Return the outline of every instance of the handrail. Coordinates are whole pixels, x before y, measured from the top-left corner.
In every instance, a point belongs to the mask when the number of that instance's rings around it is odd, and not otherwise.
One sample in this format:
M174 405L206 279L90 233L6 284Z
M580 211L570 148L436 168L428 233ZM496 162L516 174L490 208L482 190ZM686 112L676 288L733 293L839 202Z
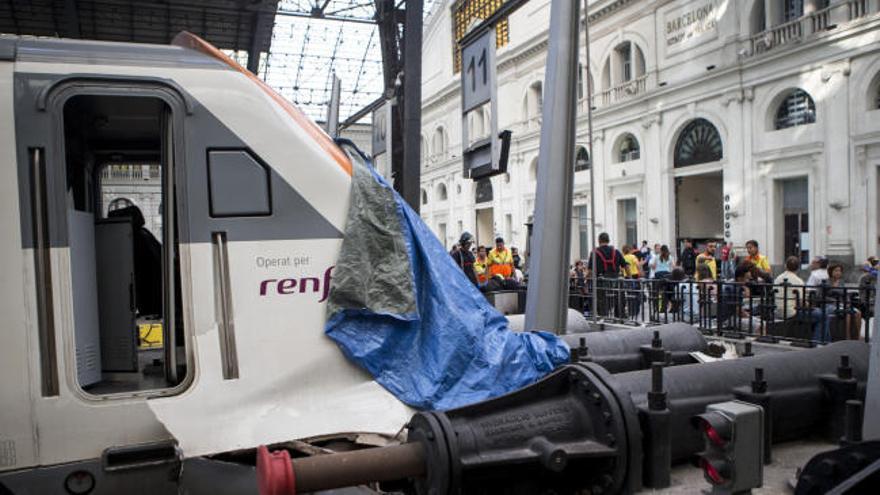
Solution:
M829 26L829 20L831 12L835 7L830 6L812 13L808 15L811 22L811 33L816 33L822 31L827 30Z
M781 46L789 45L810 36L816 35L835 28L841 21L845 24L869 16L867 0L843 0L822 9L805 15L801 17L772 27L748 37L745 42L747 48L743 56L748 57L760 55ZM836 9L846 9L846 11L835 15Z
M59 392L59 382L53 299L53 291L49 231L49 210L47 168L45 164L45 148L31 148L28 150L30 159L31 209L34 247L33 248L35 276L38 340L40 352L41 390L43 396L57 396Z
M850 21L863 17L867 14L867 0L847 0L846 3L848 10L848 17Z
M795 285L787 282L780 284L757 282L742 283L730 281L697 282L692 280L673 281L668 279L615 279L603 278L598 281L598 308L592 310L592 280L577 281L572 279L569 306L582 311L591 318L628 324L651 325L679 321L693 324L705 332L731 336L751 336L773 341L783 340L809 345L842 339L860 339L861 319L867 323L873 316L873 302L877 296L876 288L872 286ZM867 330L863 338L868 341L870 336Z
M622 101L628 100L646 92L648 75L645 74L601 91L597 94L593 96L593 107L605 106Z
M802 22L803 18L799 18L773 27L751 37L750 41L753 54L763 53L778 46L790 43L801 39L803 35Z

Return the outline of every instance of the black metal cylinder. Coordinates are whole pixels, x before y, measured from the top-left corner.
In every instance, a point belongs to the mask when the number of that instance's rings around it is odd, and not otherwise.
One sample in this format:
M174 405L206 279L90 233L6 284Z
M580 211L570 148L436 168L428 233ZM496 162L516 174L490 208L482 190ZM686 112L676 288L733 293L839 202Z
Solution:
M845 354L848 358L853 377L863 390L867 374L869 348L864 342L844 341L815 349L762 355L749 358L717 362L710 365L689 365L665 368L664 375L668 406L671 412L671 429L677 433L672 448L673 461L683 460L703 447L700 433L689 426L689 419L694 415L702 413L709 404L735 399L734 388L751 387L755 368L762 368L769 385L768 389L774 405L772 424L774 441L789 440L815 433L818 425L828 420L833 408L827 399L826 382L820 375L834 374ZM646 406L652 383L652 371L637 371L609 376L605 379L621 400L630 400L638 407ZM843 422L843 415L839 415L839 422Z
M861 401L855 400L848 400L846 404L845 434L842 440L842 444L854 444L862 441L863 411L863 405Z
M648 407L639 409L640 424L643 438L645 459L643 473L643 483L646 487L655 488L664 488L670 486L671 480L671 437L670 422L671 414L667 406L666 397L663 381L664 365L654 362L651 366L652 378L652 387L648 395Z
M753 404L757 405L763 408L765 420L763 430L763 440L764 464L768 466L772 461L773 422L774 413L772 399L772 395L768 393L767 381L765 377L763 368L757 366L754 370L754 378L749 387L740 387L734 389L734 394L737 399Z
M638 328L564 335L560 336L571 347L578 347L582 341L589 350L589 357L591 361L602 366L612 373L617 373L649 368L653 361L665 361L665 352L671 355L671 364L689 364L695 362L689 353L705 350L707 343L702 333L693 326L679 322L648 328ZM642 348L652 349L652 343L655 339L655 332L659 335L664 353L664 359L652 359Z
M428 469L427 476L416 483L419 494L483 493L576 493L588 490L595 494L631 492L641 481L640 437L636 410L623 410L612 392L581 365L566 367L530 386L491 400L444 412L417 413L409 423L408 441L424 444Z

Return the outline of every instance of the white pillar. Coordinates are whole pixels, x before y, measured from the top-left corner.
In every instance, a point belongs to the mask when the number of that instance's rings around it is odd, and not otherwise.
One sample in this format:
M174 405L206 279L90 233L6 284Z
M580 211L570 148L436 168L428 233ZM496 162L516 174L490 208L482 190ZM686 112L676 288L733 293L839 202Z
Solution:
M724 142L723 196L731 199L725 202L731 209L724 212L724 222L731 225L724 230L731 232L728 240L733 240L736 245L740 245L750 238L755 237L755 232L747 229L746 220L756 213L747 208L754 202L757 192L755 188L750 186L750 177L747 177L747 171L752 169L752 146L755 132L763 132L763 122L760 118L755 121L753 114L753 88L739 89L727 96L722 102L727 114L734 118L729 119Z
M854 165L850 143L849 92L849 67L842 67L822 77L825 84L823 101L817 104L819 125L823 125L825 142L824 159L819 165L825 169L816 175L823 177L826 185L825 204L820 206L826 209L827 254L852 262L853 247L850 222L851 198L852 187L851 178Z
M766 29L770 29L775 26L782 23L783 15L783 5L781 0L764 0L765 2Z
M594 129L593 146L594 154L592 166L595 167L594 174L595 185L591 188L596 195L595 200L596 211L590 214L595 215L595 221L597 224L597 231L596 235L604 231L608 231L611 226L611 219L609 214L606 209L606 204L607 198L605 181L606 175L606 170L612 166L609 160L609 154L606 148L605 132L604 129Z
M673 242L664 236L663 226L666 221L664 217L662 186L667 155L663 152L666 148L662 142L660 112L646 116L642 120L642 125L645 130L642 157L644 164L643 196L644 200L642 206L645 213L645 228L641 237L652 243L660 241L664 243ZM651 217L659 220L657 224L650 222Z

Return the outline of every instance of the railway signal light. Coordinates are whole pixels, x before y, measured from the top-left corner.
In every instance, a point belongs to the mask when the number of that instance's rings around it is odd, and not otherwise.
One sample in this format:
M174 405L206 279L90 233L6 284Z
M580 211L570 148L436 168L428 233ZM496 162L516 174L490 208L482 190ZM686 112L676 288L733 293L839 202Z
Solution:
M712 493L727 494L739 493L762 486L763 470L763 409L759 406L740 401L731 401L707 406L705 413L695 416L691 420L693 426L701 431L704 441L704 450L698 454L699 464L704 473L705 478L713 487Z

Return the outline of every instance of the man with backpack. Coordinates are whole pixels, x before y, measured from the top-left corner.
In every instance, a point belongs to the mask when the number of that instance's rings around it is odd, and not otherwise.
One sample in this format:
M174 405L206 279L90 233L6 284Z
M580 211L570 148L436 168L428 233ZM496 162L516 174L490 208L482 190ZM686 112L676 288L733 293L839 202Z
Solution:
M599 315L607 316L610 308L614 308L615 314L619 317L623 315L621 300L619 296L620 289L618 279L621 275L621 271L626 265L623 255L614 246L610 245L610 239L608 234L604 232L597 237L599 245L590 256L589 265L590 269L594 271L598 280L597 294Z

